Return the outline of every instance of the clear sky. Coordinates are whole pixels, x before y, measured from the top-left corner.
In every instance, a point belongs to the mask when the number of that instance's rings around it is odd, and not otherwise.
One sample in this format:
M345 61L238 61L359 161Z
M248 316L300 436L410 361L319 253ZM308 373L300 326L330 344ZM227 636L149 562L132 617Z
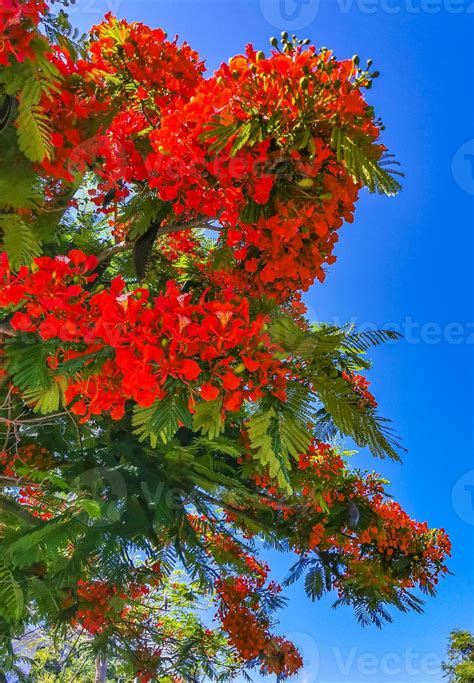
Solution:
M474 123L472 115L473 83L472 77L474 0L78 0L70 12L74 23L85 30L109 10L118 16L164 28L171 35L178 34L200 52L210 70L234 54L241 53L247 41L266 51L269 37L285 29L332 49L340 59L359 54L362 60L372 57L381 74L369 96L387 126L384 141L400 160L406 175L402 195L391 200L364 193L358 205L355 223L341 230L336 264L330 268L325 284L316 286L305 296L312 318L377 326L395 325L405 333L405 341L378 349L373 355L376 364L369 377L383 413L392 418L409 451L403 465L371 460L365 453L357 457L359 465L377 469L392 481L392 493L414 518L448 530L453 541L452 576L443 581L437 598L428 600L424 615L394 614L394 623L381 630L359 628L350 609L331 610L329 599L313 605L305 598L301 584L289 591L290 604L281 614L280 630L296 639L306 658L306 672L294 679L296 683L331 683L367 681L378 683L438 683L443 680L440 667L449 631L456 627L474 629L474 563L473 356L474 341L473 280L471 269L474 181ZM281 556L271 557L277 576L282 576L289 563Z

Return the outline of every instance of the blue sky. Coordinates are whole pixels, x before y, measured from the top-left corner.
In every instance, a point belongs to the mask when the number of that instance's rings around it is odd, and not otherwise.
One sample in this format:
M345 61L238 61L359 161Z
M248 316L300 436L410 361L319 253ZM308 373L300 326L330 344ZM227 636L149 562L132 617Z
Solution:
M211 70L228 57L242 52L247 41L266 51L269 37L285 29L332 49L342 59L359 53L362 60L372 57L381 74L369 96L387 126L384 141L397 156L406 174L403 193L393 200L364 194L358 204L355 223L342 229L337 251L338 261L329 271L325 284L314 286L305 298L312 318L377 326L395 325L407 335L405 341L374 351L375 369L369 374L383 413L392 418L409 451L403 465L371 460L365 453L357 457L359 465L377 469L392 481L391 491L412 516L448 530L455 546L450 567L454 575L443 582L437 598L428 600L424 616L395 614L394 623L381 630L359 628L350 610L331 611L329 599L313 605L305 599L301 584L289 591L290 605L281 615L280 629L300 644L307 661L305 673L295 678L296 683L332 683L366 681L378 683L437 683L443 680L439 665L452 627L474 628L474 550L473 371L474 325L471 263L474 180L474 124L471 116L474 0L297 0L230 0L78 0L71 12L73 22L84 30L109 10L122 17L162 27L171 35L177 33L201 53ZM278 577L289 565L281 556L271 557Z

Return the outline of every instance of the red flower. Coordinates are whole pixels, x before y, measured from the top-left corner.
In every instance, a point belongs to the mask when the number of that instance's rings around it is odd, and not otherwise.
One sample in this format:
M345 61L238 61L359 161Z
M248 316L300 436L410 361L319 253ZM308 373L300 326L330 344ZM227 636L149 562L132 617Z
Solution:
M215 400L219 396L220 392L219 388L215 386L210 383L205 383L207 384L202 385L200 394L203 400Z

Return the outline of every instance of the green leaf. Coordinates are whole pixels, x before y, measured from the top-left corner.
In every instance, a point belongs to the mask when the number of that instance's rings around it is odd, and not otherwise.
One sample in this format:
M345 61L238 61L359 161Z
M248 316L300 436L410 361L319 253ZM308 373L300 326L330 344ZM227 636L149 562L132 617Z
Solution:
M0 228L3 234L3 247L8 256L10 265L13 270L17 270L22 265L29 265L35 257L40 255L42 250L40 240L31 228L25 223L21 217L16 214L0 214Z
M64 548L70 540L70 535L67 530L67 524L60 521L51 521L43 524L40 528L25 533L7 547L6 556L11 557L15 566L20 567L27 566L43 557L49 556L57 559L58 548Z
M394 330L385 329L387 330L369 330L361 332L348 332L343 341L343 346L349 350L359 352L364 352L373 346L377 346L390 341L397 341L402 338L402 334Z
M288 406L290 413L284 433L287 437L286 446L290 449L300 447L299 441L291 442L296 429L291 424L292 416L297 418L303 426L309 422L315 423L318 438L322 440L333 437L338 431L353 438L358 446L368 446L374 455L381 457L388 455L394 459L399 459L397 449L402 449L399 441L387 425L389 421L379 416L371 406L363 405L359 397L341 377L341 371L356 372L361 369L370 368L370 362L362 356L368 347L401 337L398 333L390 330L356 333L351 325L341 328L331 325L314 325L310 331L302 329L290 319L283 317L271 324L270 332L273 340L289 352L292 358L305 360L300 369L308 386L313 386L316 394L304 396L304 388L298 391L297 385L292 388L295 398L288 392ZM315 413L310 408L310 401L323 403L324 408Z
M23 394L24 400L33 407L34 411L44 415L57 411L64 400L64 392L67 387L67 381L61 377L58 381L52 380L51 385L46 389L39 387L27 389Z
M79 505L81 509L85 511L89 517L97 519L102 516L102 512L100 504L97 501L90 499L79 500Z
M281 409L277 414L277 422L280 434L281 447L284 453L289 456L296 458L300 455L306 453L310 445L312 438L305 425L293 415L291 411L287 409Z
M307 574L304 582L306 594L314 601L320 598L326 591L324 578L323 577L322 570L319 568L312 568Z
M14 165L10 165L9 169L3 168L0 169L0 209L34 208L42 201L42 194L40 190L36 185L36 177L33 173L29 164L15 160Z
M14 384L23 390L36 388L47 389L50 385L49 369L46 363L46 358L52 352L48 345L37 343L33 344L23 345L10 344L5 346L8 359L8 371L12 376Z
M196 431L200 431L210 439L214 439L222 433L224 429L224 423L221 412L222 410L222 401L218 399L213 401L203 401L197 404L193 418L193 429Z
M368 154L374 149L371 145L362 145L348 137L341 129L336 127L332 134L331 145L336 151L338 161L343 161L347 169L356 182L362 182L372 192L376 192L390 196L394 196L402 189L400 184L393 176L402 174L398 171L388 167L386 161L378 162Z
M6 561L5 557L0 556L0 615L8 622L12 623L20 621L23 612L24 602L23 593L19 584L14 577L12 572Z
M173 396L169 395L162 400L158 400L150 407L145 408L136 406L132 418L133 432L139 437L139 441L143 441L149 437L152 448L155 448L159 437L163 445L167 443L174 437L181 423L189 427L191 426L191 419L186 401L183 396L177 395Z
M267 411L254 414L249 420L247 424L247 431L253 451L253 456L263 467L267 469L270 476L277 482L281 489L291 494L292 490L289 480L288 471L289 467L288 460L281 446L280 435L275 421L276 415L275 409L271 408Z
M44 158L51 159L53 152L53 147L51 139L51 132L48 118L39 104L42 89L41 84L36 78L32 77L25 85L20 95L18 110L18 116L16 120L19 146L27 158L34 162L41 162Z
M352 438L359 447L368 446L374 456L383 458L387 455L396 461L401 458L396 449L403 450L399 441L387 425L388 420L377 415L372 409L368 409L361 406L359 397L353 392L345 380L338 378L332 382L320 380L315 380L315 388L317 396L323 404L326 411L339 431Z
M169 203L160 201L146 196L136 195L124 208L119 217L119 221L130 222L130 228L128 234L128 239L132 241L138 238L147 232L152 222L159 223L169 214L170 208Z

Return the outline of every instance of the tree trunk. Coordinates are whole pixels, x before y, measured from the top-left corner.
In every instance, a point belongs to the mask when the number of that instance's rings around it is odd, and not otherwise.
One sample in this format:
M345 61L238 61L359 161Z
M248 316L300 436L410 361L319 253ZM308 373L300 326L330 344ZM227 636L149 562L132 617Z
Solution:
M100 654L96 656L95 665L95 683L105 683L107 678L107 660L105 654Z

